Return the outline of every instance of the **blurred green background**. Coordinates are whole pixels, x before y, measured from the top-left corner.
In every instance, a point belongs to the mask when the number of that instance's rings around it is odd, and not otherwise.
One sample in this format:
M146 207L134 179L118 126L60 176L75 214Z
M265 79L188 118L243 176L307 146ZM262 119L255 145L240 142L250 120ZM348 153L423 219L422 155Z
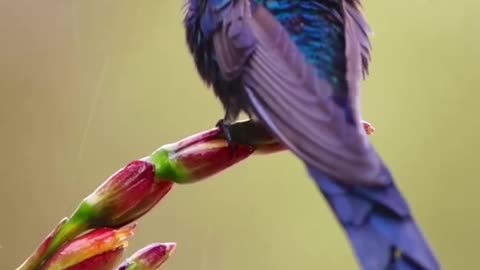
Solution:
M73 210L81 199L98 186L105 178L130 161L147 155L159 146L211 127L222 115L221 107L197 76L185 45L182 24L182 0L82 0L0 0L0 257L1 269L12 269L23 261L58 221ZM477 154L480 150L479 62L480 54L478 47L480 2L472 0L453 1L391 1L369 0L364 4L370 22L375 31L373 62L370 76L364 87L363 104L364 117L378 128L372 140L393 171L418 220L446 269L475 269L477 264L480 220L480 204ZM265 157L255 157L202 183L177 187L163 202L144 218L129 248L130 252L155 241L178 241L177 253L164 268L169 270L322 269L357 269L352 253L340 228L300 163L290 153Z

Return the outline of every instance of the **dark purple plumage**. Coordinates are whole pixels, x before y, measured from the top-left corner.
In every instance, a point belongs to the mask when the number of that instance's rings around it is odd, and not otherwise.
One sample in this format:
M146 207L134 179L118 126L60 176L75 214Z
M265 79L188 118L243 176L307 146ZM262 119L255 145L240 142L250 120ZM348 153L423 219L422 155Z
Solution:
M186 2L186 13L184 21L186 32L186 38L188 46L196 65L198 72L202 79L207 85L212 87L216 96L220 99L225 111L225 119L229 121L234 121L242 110L250 116L252 115L251 106L248 106L249 102L243 89L243 84L240 79L226 80L222 77L219 67L213 52L213 42L212 37L215 31L220 25L215 21L212 16L203 16L207 10L207 0L192 0Z
M367 74L371 48L369 38L370 29L359 9L360 1L354 0L188 0L185 22L187 42L200 76L213 90L225 108L227 122L235 120L240 111L244 111L271 131L274 136L284 144L305 163L311 176L327 199L341 224L347 233L361 265L365 270L438 270L440 267L417 225L405 200L396 187L389 171L366 137L362 128L359 105L360 81Z

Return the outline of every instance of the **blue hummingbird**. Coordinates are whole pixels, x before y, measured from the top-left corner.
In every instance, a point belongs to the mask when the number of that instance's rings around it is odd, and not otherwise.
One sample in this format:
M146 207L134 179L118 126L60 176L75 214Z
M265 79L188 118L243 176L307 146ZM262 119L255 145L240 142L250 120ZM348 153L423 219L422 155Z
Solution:
M263 126L293 153L304 162L309 174L324 195L346 233L362 268L366 270L437 270L442 268L418 226L406 201L394 183L392 174L367 138L362 128L359 101L361 81L366 77L371 56L370 29L362 13L360 0L186 0L185 26L187 43L200 77L210 86L224 107L225 115L217 124L233 144L228 127L243 111L252 120Z

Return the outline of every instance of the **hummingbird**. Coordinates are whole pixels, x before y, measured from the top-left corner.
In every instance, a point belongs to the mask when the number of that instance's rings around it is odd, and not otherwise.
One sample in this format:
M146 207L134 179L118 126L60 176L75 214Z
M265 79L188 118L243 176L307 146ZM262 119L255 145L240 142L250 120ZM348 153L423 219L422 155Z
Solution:
M367 270L441 270L440 264L418 225L406 200L397 187L391 172L368 139L362 127L360 105L361 82L367 77L371 58L372 47L370 41L371 29L363 13L360 0L186 0L184 24L186 31L186 43L200 77L212 90L223 106L225 114L217 124L230 142L234 143L229 134L229 127L243 112L253 121L264 127L280 142L305 164L306 170L324 196L349 239L361 268Z

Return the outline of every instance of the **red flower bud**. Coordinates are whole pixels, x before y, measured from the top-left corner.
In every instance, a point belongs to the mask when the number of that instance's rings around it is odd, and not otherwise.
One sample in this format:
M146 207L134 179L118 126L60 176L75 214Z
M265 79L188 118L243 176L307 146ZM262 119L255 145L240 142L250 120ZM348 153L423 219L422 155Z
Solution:
M122 226L135 220L142 216L157 204L172 188L173 182L167 181L160 181L155 175L155 168L153 164L142 160L132 162L125 167L117 172L102 184L98 189L85 199L83 203L88 205L92 212L95 218L90 220L94 226L102 226L115 227Z
M155 165L158 176L179 183L192 183L213 175L223 170L244 159L250 155L255 151L255 147L243 144L235 144L233 147L233 154L228 142L223 138L219 129L214 129L209 131L203 132L189 137L177 143L166 145L157 150L150 158Z
M128 238L132 236L135 225L118 229L102 228L96 229L66 244L59 249L52 258L45 263L41 270L97 270L109 270L114 268L121 258L126 247Z
M50 258L57 249L66 242L74 238L80 234L91 228L108 227L117 228L134 221L146 213L158 203L172 188L173 182L167 181L160 181L155 175L154 165L144 160L139 160L130 163L124 168L118 171L108 179L96 190L83 201L66 223L55 236L47 251L44 255L44 259Z

